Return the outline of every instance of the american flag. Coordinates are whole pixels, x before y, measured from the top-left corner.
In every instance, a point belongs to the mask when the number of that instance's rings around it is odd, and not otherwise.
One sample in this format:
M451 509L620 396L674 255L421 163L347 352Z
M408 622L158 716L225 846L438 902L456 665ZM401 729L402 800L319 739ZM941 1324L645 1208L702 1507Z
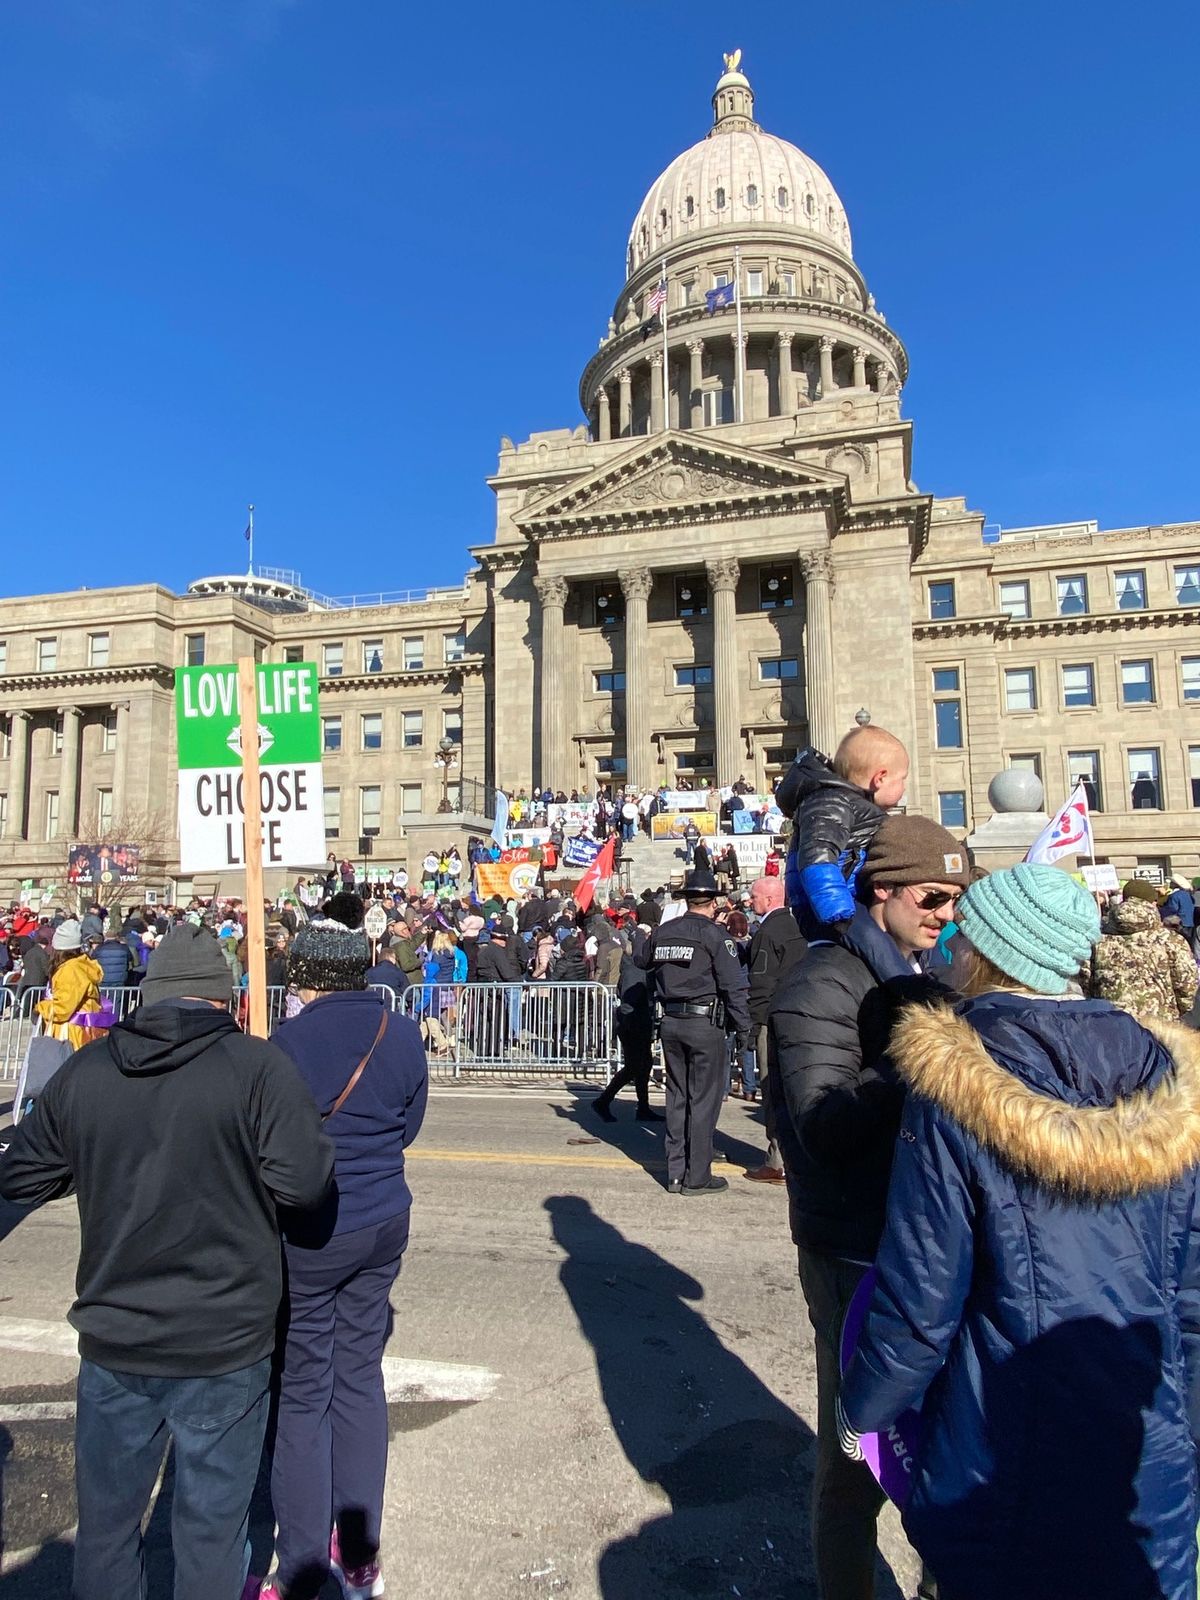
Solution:
M666 305L667 297L667 286L664 279L648 294L645 305L645 316L651 316L660 311Z

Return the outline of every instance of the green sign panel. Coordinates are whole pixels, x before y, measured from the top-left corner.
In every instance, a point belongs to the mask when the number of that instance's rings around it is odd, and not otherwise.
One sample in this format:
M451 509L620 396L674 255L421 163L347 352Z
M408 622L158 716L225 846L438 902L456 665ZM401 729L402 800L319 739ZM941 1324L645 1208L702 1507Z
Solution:
M233 664L178 669L176 673L177 732L180 768L216 768L241 767L240 702L237 667ZM318 675L315 663L262 664L256 668L260 757L262 765L305 764L321 760L321 739L318 709Z

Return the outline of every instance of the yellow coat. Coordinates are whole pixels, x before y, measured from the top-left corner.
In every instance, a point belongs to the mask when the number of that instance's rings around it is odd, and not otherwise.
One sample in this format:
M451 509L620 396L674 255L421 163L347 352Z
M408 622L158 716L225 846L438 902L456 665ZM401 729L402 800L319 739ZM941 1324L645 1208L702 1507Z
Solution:
M100 965L88 956L81 955L66 962L55 971L50 981L51 997L38 1001L36 1009L49 1036L68 1041L75 1050L105 1035L107 1029L87 1027L69 1020L78 1013L99 1012L102 1004L99 989L104 977Z

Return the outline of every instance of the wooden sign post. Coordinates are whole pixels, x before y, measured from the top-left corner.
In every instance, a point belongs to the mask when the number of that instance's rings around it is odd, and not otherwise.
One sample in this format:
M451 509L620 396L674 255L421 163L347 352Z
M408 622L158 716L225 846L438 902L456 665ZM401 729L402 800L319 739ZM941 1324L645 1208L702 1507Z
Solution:
M248 1032L263 1039L268 1036L265 961L265 933L261 803L256 662L243 656L238 662L243 798L248 1004Z

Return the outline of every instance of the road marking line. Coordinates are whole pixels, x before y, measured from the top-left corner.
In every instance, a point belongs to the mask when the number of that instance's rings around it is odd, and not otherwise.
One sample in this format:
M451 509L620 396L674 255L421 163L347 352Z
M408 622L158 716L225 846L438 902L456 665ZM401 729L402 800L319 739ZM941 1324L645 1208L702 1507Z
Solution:
M499 1381L499 1375L487 1367L396 1356L384 1356L382 1363L385 1393L389 1402L473 1402L491 1397ZM69 1324L0 1317L0 1349L78 1360L77 1333ZM74 1415L74 1401L55 1401L0 1406L0 1421L43 1420Z
M624 1169L632 1172L665 1170L666 1162L662 1159L639 1160L635 1157L589 1157L523 1152L499 1152L434 1149L412 1146L405 1153L406 1160L417 1160L483 1164L540 1165L616 1170ZM741 1173L744 1167L723 1161L713 1161L713 1171L721 1173Z

